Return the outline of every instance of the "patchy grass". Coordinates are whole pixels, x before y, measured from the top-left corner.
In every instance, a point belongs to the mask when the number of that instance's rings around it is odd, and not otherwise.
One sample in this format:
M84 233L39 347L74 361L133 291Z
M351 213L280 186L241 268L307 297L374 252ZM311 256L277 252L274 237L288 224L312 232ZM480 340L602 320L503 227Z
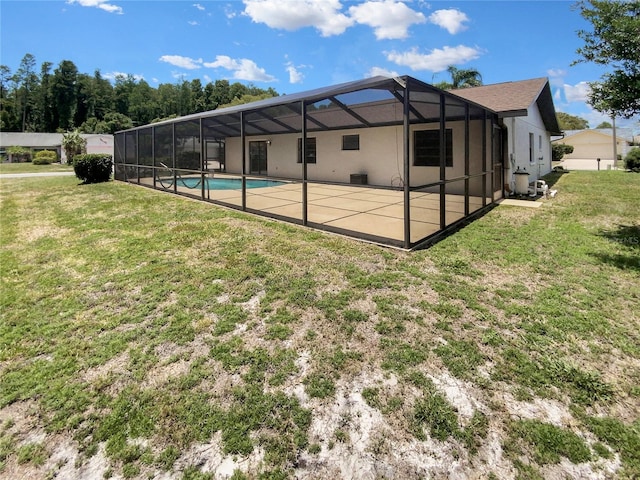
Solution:
M18 465L19 464L31 463L35 466L42 466L45 462L45 460L49 457L43 445L36 443L30 443L22 446L18 448L16 453Z
M339 466L388 464L397 471L433 477L453 465L487 478L501 478L501 472L514 471L524 478L543 478L550 467L558 477L573 475L561 459L596 471L604 462L620 479L640 476L640 338L639 333L640 183L637 176L620 172L573 172L556 179L559 196L535 210L501 206L427 250L406 254L116 182L79 186L74 177L2 180L0 200L0 477L53 476L76 470L98 458L105 467L100 476L143 479L170 473L174 478L216 478L222 465L230 478L293 478L313 471L317 478L338 478ZM416 444L443 461L437 468L413 454ZM505 449L492 450L496 436Z
M586 419L587 428L593 432L601 441L609 445L613 450L618 452L623 460L629 467L629 471L635 472L640 470L640 420L636 418L635 422L628 425L618 419L609 417L591 417ZM607 449L601 446L598 451L600 455L606 458L608 453ZM593 447L596 448L597 444Z
M562 428L535 420L522 420L513 422L508 442L505 446L509 451L517 450L519 445L525 444L523 448L528 448L532 450L532 460L541 465L560 462L561 457L565 457L573 463L582 463L591 459L591 452L583 439L574 433Z

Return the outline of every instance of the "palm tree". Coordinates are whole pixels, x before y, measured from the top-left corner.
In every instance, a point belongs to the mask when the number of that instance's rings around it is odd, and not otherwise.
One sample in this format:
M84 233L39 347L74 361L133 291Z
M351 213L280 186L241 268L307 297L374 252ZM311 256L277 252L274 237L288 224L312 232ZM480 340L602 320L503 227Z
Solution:
M76 130L67 132L63 134L62 141L62 146L65 152L68 164L73 164L73 156L84 153L86 150L86 145L87 141L81 135L77 128Z
M451 76L451 82L444 81L437 84L435 86L441 89L446 90L464 88L478 86L482 85L482 77L478 70L474 69L459 69L451 64L447 69L447 70Z

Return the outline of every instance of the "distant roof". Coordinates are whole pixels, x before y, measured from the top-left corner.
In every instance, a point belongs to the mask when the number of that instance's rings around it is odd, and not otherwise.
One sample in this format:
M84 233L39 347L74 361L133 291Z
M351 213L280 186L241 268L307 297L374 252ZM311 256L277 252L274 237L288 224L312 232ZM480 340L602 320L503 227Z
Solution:
M0 146L5 147L13 146L34 147L57 147L61 145L62 138L62 134L56 133L35 133L13 132L0 132Z
M52 148L61 147L63 135L62 133L45 133L23 132L0 132L0 146L5 147L14 146L18 146L35 148L52 147ZM109 134L81 134L81 138L90 139L94 137L113 137Z
M570 130L564 130L564 138L587 132L597 133L611 137L613 136L613 128L605 128L601 129L592 129ZM624 140L628 142L633 142L634 137L632 129L628 128L616 128L616 137L620 140Z
M484 106L498 113L500 117L521 116L526 116L528 108L536 102L546 128L552 134L560 134L560 128L558 124L549 83L547 78L537 78L528 80L508 82L453 90L449 91L458 96Z

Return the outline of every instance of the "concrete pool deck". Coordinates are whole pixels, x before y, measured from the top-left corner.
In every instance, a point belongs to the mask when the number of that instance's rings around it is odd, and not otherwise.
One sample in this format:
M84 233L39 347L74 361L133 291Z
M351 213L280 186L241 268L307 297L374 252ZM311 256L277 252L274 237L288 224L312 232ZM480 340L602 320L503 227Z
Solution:
M404 191L365 186L307 183L307 219L309 223L327 227L361 233L369 236L387 238L399 242L404 240ZM290 182L279 186L246 189L246 206L248 211L281 218L302 221L302 183ZM410 192L410 216L411 242L417 242L428 236L440 231L440 197L439 193L417 192ZM205 199L237 208L242 207L242 190L205 190ZM464 195L446 194L446 226L464 218ZM178 185L177 192L201 199L201 187L187 188ZM469 214L482 208L482 197L469 197ZM153 178L140 178L140 184L149 186L153 185ZM491 198L486 198L486 204L491 203ZM173 188L167 190L173 192Z

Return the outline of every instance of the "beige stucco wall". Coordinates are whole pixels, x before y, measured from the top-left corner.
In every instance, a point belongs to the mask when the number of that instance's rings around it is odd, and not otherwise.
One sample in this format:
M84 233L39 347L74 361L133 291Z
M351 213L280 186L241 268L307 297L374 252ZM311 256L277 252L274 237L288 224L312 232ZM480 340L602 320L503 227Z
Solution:
M564 155L563 160L568 159L577 159L594 160L598 158L602 160L613 160L613 137L602 133L589 130L583 131L562 139L556 140L552 143L572 145L574 149L573 153ZM628 143L623 139L618 139L617 144L617 153L624 157L628 150Z
M308 180L349 183L351 174L367 174L369 184L383 186L392 186L397 187L403 184L403 127L399 126L308 133L310 137L316 137L317 164L307 164ZM246 137L247 154L249 141L268 140L272 143L267 148L267 167L269 176L291 178L302 178L302 166L297 161L297 144L300 134L288 134L275 136ZM413 134L414 130L438 129L440 124L411 125L410 146L411 157L410 184L416 186L437 182L440 178L440 168L436 167L413 166ZM464 176L464 122L448 122L445 128L451 128L453 136L453 166L445 168L447 178ZM482 169L480 165L482 154L482 123L472 121L470 127L470 164L479 166L472 168L471 173L480 173ZM238 137L226 139L226 172L241 173L241 141ZM342 135L360 134L360 150L350 151L342 151ZM490 155L490 143L487 143L487 154ZM487 124L488 139L490 129Z

